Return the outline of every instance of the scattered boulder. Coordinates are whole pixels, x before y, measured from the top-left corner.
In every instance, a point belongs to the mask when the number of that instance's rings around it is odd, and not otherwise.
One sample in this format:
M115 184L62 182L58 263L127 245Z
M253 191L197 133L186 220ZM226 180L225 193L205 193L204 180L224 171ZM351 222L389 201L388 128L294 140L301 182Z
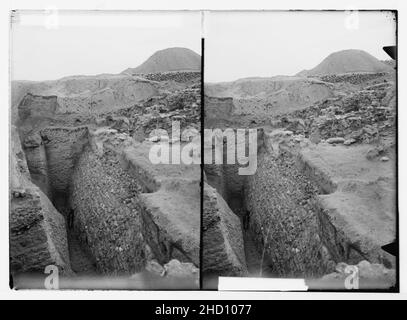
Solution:
M333 137L335 138L330 138L326 140L327 143L332 144L341 144L345 142L345 139L341 137Z
M166 276L170 277L187 278L195 278L199 276L199 269L196 267L191 263L180 262L180 261L176 259L173 259L164 265L164 269L166 274Z
M352 138L348 139L344 141L344 145L350 145L356 142L356 140Z
M154 274L161 275L159 276L164 276L166 272L166 269L162 266L155 260L148 260L146 263L146 270Z

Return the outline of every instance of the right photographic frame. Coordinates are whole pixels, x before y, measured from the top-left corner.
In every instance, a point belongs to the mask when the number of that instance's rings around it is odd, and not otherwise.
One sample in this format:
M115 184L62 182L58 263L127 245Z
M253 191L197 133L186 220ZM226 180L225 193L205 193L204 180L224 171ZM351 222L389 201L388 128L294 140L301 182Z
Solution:
M398 258L397 115L397 11L229 11L205 12L203 152L204 171L201 256L201 281L203 289L236 290L387 291L397 293L399 274Z

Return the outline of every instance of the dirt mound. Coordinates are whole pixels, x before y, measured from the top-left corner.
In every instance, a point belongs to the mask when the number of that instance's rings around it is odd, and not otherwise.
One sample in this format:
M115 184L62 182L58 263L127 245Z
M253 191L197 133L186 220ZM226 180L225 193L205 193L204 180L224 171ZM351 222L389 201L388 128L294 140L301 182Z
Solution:
M135 68L129 68L123 71L122 74L137 74L152 73L174 71L185 71L187 70L200 71L201 66L200 63L201 59L200 55L189 49L185 48L176 47L174 48L169 48L162 50L156 52L143 63L139 66Z
M310 70L304 70L297 74L297 76L315 76L333 74L338 74L356 72L391 72L392 67L382 62L368 53L362 50L349 49L336 52L331 54L327 57L319 64L314 68Z

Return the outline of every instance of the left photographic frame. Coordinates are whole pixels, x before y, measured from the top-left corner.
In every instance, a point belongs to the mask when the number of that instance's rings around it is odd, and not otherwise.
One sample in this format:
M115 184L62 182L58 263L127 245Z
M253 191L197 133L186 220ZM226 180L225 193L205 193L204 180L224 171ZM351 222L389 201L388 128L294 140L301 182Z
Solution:
M10 130L9 233L10 287L14 289L90 289L199 290L200 246L200 194L201 70L201 18L199 12L93 11L17 11L11 12L10 41Z

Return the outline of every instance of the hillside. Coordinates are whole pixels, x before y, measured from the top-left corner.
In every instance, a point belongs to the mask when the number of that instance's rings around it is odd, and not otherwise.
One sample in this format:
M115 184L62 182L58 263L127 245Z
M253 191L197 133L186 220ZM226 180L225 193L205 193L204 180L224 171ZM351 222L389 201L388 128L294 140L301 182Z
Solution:
M162 50L156 52L151 56L143 63L139 66L135 68L128 68L121 73L132 74L140 74L161 72L178 71L200 71L200 65L201 59L200 55L189 49L185 48L175 47L177 48L169 48Z
M298 73L297 76L314 76L349 73L356 72L370 72L374 73L379 72L388 72L393 69L389 66L368 53L362 50L348 49L350 50L344 50L332 53L319 64L311 70L304 70Z

